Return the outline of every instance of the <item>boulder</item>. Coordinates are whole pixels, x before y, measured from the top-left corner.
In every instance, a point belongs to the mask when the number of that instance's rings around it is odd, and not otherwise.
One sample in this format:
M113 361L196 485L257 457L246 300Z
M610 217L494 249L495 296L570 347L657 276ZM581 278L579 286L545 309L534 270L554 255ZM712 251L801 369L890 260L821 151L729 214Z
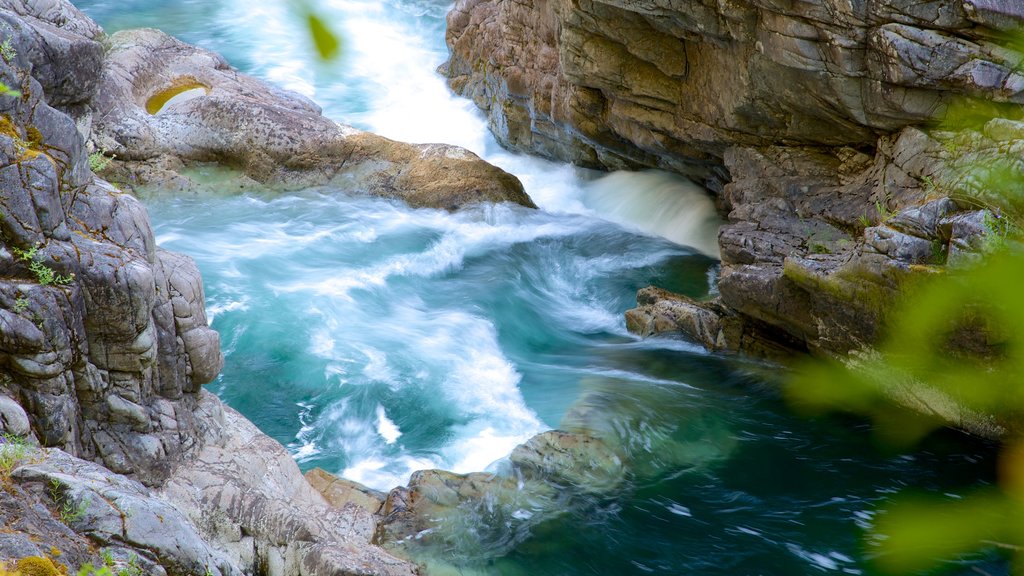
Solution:
M343 508L349 505L357 506L372 514L378 514L386 498L385 494L367 487L356 482L335 476L320 468L315 468L305 473L304 477L309 484L323 496L328 503L337 508Z
M352 193L363 193L403 200L414 206L453 210L475 202L512 202L534 208L518 179L464 149L446 144L406 144L344 126L322 116L319 107L307 99L236 71L219 55L183 43L155 29L122 31L111 36L99 93L91 104L94 121L91 141L96 149L117 158L103 174L131 188L195 191L204 187L196 169L213 165L231 170L213 186L221 190L256 188L287 190L324 186Z
M223 549L234 564L251 571L254 566L267 566L269 574L291 575L304 574L318 575L349 574L384 576L412 576L417 567L392 556L370 543L377 527L371 511L352 503L337 507L328 502L321 493L307 482L289 453L277 442L260 432L252 423L205 391L196 412L198 417L207 423L205 436L197 440L202 446L194 458L181 464L163 485L158 493L198 527L203 538Z
M200 538L197 530L175 506L151 494L143 485L95 464L77 459L60 450L47 450L41 460L18 467L12 476L15 481L40 499L49 498L56 513L68 526L98 544L129 548L138 554L138 563L150 574L184 575L189 574L213 574L219 576L241 576L242 572Z

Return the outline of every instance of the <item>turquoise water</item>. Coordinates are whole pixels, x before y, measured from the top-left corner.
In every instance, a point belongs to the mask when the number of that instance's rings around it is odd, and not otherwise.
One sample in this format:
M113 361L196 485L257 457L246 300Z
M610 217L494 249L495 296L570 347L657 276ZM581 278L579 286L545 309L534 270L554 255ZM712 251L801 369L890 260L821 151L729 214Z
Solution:
M151 200L147 203L161 245L194 256L203 273L212 325L221 335L227 366L210 388L287 447L305 470L315 465L384 490L407 481L411 471L436 467L464 472L494 468L517 443L559 424L570 411L597 410L607 428L629 439L629 469L622 486L575 500L561 512L534 524L495 523L485 515L441 546L424 551L468 573L512 575L868 574L875 549L862 538L880 504L910 486L953 499L992 481L993 448L949 432L905 454L878 451L864 422L843 417L804 419L791 414L777 392L775 370L757 363L711 355L680 339L637 340L625 331L622 313L634 304L636 289L652 283L694 296L707 295L718 272L706 219L709 203L682 182L660 174L599 175L503 152L488 136L483 119L463 100L451 96L433 70L444 59L443 18L449 3L406 0L324 3L321 8L344 36L346 56L332 67L316 63L283 2L169 1L77 2L108 29L158 24L183 39L223 52L236 66L315 98L330 116L397 139L461 143L519 176L542 210L505 206L478 207L452 214L322 188L279 197L259 195ZM948 564L955 571L1007 571L984 557ZM459 539L474 534L472 546Z

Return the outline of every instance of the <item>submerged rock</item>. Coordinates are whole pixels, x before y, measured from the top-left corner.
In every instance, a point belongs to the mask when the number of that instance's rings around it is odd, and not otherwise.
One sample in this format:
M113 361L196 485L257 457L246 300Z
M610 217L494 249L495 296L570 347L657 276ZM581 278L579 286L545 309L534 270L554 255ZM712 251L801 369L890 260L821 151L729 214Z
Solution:
M493 472L458 474L436 470L414 472L408 486L391 490L382 510L376 541L390 550L424 564L429 573L487 573L485 566L516 549L542 544L544 531L564 516L583 517L600 510L654 478L706 469L729 457L739 442L725 425L700 413L686 388L653 386L611 378L591 378L581 383L583 392L566 413L558 430L544 431L514 449L508 458L496 465Z
M338 124L322 115L319 107L307 99L236 71L219 55L183 43L155 29L122 31L111 36L99 93L91 104L93 121L91 140L97 149L117 158L103 174L133 188L193 191L203 188L202 178L192 168L213 164L233 171L215 187L222 190L254 188L285 190L329 186L352 192L400 199L414 206L454 210L474 202L512 202L534 208L518 179L462 148L444 144L407 144Z

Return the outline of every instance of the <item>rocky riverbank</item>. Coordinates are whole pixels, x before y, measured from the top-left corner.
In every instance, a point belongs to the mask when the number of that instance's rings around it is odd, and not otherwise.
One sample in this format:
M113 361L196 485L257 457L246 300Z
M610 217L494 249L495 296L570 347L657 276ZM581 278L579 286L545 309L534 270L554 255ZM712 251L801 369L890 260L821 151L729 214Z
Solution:
M533 205L516 179L457 146L401 144L324 119L315 103L240 74L219 57L149 29L107 35L65 1L0 1L0 79L9 89L0 97L3 206L0 294L0 352L5 362L0 384L1 494L0 558L79 567L88 562L137 567L148 574L414 574L418 568L377 546L402 553L416 535L427 545L458 552L467 543L431 529L487 512L522 533L599 493L614 493L638 451L630 442L631 426L650 426L649 414L610 425L601 410L623 396L608 390L587 390L556 430L517 447L502 473L459 475L427 470L385 496L314 470L307 481L284 449L202 388L222 367L218 335L207 327L201 279L191 259L157 247L144 208L128 193L202 193L208 189L285 190L327 185L447 210L482 200ZM471 0L458 3L450 18L451 84L489 112L495 133L510 147L603 168L657 167L692 176L711 189L729 220L720 237L723 268L716 301L696 302L654 289L643 290L628 325L642 335L680 330L710 348L773 356L797 349L839 355L875 341L885 309L905 278L971 256L988 233L983 210L964 209L934 185L955 178L953 136L921 125L963 93L1015 104L1023 86L1011 54L992 40L1024 19L1011 6L980 0L823 7L750 0L722 8L694 1L665 3ZM693 415L695 442L657 446L662 463L697 467L728 454L735 439L726 431ZM995 155L1022 149L1024 129L1014 121L994 120L968 137L972 150ZM498 541L490 552L499 554L513 541Z

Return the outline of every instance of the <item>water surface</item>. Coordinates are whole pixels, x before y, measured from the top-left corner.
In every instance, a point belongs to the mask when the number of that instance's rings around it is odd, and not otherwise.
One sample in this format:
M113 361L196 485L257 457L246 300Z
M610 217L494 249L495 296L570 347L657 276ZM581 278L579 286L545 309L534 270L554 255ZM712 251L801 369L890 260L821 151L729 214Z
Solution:
M562 513L519 532L482 515L447 546L418 551L469 573L513 575L869 574L872 549L862 543L877 506L908 486L954 499L992 480L992 448L949 433L906 453L879 452L863 422L844 418L804 419L791 414L777 392L778 371L755 362L719 357L681 339L640 340L626 333L622 313L634 305L636 289L654 283L698 298L707 294L717 273L712 237L705 224L709 204L684 183L662 174L601 176L500 150L470 102L452 96L434 70L445 58L443 18L449 3L428 0L326 1L320 7L344 38L344 57L332 65L315 62L303 29L282 2L103 0L76 3L109 29L154 24L189 41L221 52L237 67L312 97L335 119L406 141L460 143L519 176L541 210L502 205L476 207L457 213L412 209L393 201L355 196L342 189L316 189L277 197L257 195L149 200L148 206L160 244L195 257L203 273L212 325L221 335L227 365L210 388L287 447L304 469L317 466L383 490L405 482L413 470L436 467L463 472L491 469L517 444L583 410L602 416L599 423L629 439L630 466L625 483L611 491L578 499ZM1006 573L976 557L953 566Z

